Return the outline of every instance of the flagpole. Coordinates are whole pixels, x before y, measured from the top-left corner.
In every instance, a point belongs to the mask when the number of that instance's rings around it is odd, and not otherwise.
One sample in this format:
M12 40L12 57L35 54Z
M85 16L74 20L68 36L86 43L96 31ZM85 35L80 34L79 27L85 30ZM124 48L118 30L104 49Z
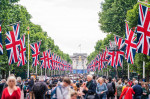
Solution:
M45 67L45 78L46 76L46 65Z
M37 65L36 67L36 75L37 73Z
M129 63L128 66L128 79L130 79L129 67Z
M145 79L145 61L143 61L143 79Z
M29 78L29 46L30 48L29 43L29 27L27 28L28 32L28 67L27 78Z
M42 75L42 67L41 69L41 77Z

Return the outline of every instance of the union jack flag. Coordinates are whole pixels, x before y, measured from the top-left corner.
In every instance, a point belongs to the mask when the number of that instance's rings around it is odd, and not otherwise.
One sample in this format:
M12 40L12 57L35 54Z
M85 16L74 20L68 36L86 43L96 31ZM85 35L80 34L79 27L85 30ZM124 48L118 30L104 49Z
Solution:
M41 67L39 68L47 68L47 51L44 51L42 54L41 58L40 56L41 63Z
M105 67L107 67L107 63L108 59L107 61L107 56L108 50L106 46L106 50L103 50L103 57L105 65Z
M144 6L140 4L139 5L139 15L138 19L137 32L137 51L138 53L142 53L150 56L150 8Z
M136 52L136 50L137 46L135 41L136 37L134 37L134 32L130 29L129 28L127 22L126 24L126 28L125 39L126 49L125 53L125 57L127 60L127 62L133 64L134 63L134 59Z
M124 40L121 38L117 36L114 36L114 38L115 42L118 47L119 51L116 51L115 56L115 64L116 68L119 66L123 67L122 66L123 62L124 50L125 46L124 48L125 44L125 40Z
M108 61L108 65L115 67L115 51L111 51L109 49L107 54L108 56L107 57ZM110 40L110 42L110 48L112 45Z
M52 54L50 49L48 50L47 59L48 67L51 71L52 69L52 65L53 67L52 62Z
M33 44L30 44L30 46L31 48L33 61L32 66L37 66L39 63L39 59L40 49L41 41Z
M2 36L1 27L1 23L0 26L0 55L4 54L3 53L3 49L2 42Z
M17 24L13 26L12 27L13 30L12 31L8 31L6 34L7 37L5 41L6 43L6 48L8 56L8 64L10 65L14 63L18 62L19 56L20 41L20 28L19 24Z
M18 66L22 66L26 64L27 63L26 56L26 50L25 39L25 35L23 35L21 39L20 46L21 49L18 63Z

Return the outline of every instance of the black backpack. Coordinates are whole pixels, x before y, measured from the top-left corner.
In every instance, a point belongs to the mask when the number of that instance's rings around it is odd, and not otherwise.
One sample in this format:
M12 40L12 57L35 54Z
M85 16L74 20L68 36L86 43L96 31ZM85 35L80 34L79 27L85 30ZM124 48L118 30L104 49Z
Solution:
M40 95L44 94L43 89L44 91L42 84L42 82L36 82L33 87L33 91L35 95Z
M112 85L112 83L107 83L107 87L108 89L107 94L114 94L114 89Z

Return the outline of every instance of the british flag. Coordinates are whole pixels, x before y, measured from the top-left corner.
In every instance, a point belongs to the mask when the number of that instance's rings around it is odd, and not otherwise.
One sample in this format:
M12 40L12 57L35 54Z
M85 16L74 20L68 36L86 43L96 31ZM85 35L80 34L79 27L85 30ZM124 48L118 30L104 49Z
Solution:
M51 71L52 69L52 54L50 49L46 52L48 52L47 55L47 61L48 67Z
M139 15L138 19L137 32L137 51L138 53L142 53L150 56L150 8L144 6L140 4L139 5Z
M124 53L125 47L125 40L117 36L114 36L115 43L118 47L118 49L120 50L116 51L115 56L115 67L118 68L116 67L121 66L122 68L123 60Z
M135 41L136 37L135 38L134 33L131 29L130 30L128 25L126 22L126 28L125 39L126 49L125 53L125 57L127 60L127 62L133 64L134 63L134 59L136 52L137 45Z
M115 51L112 51L108 50L107 57L108 61L108 65L115 67ZM110 48L112 45L110 40L110 42Z
M7 37L5 41L6 43L6 48L8 56L8 64L10 65L14 63L18 62L19 56L20 41L20 28L19 24L15 24L17 25L12 26L12 30L7 32L6 35Z
M108 51L107 46L105 50L103 50L103 57L105 65L105 69L107 66L107 61L108 63L107 55Z
M26 54L26 50L25 39L25 35L23 35L21 39L20 45L21 51L20 49L20 54L18 64L18 66L22 66L26 64L27 63Z
M0 26L0 55L4 54L3 53L3 49L2 42L2 36L1 27L1 23Z
M33 44L30 44L32 55L33 60L32 65L33 66L37 66L39 63L39 59L40 49L41 41L38 42Z
M48 55L47 51L44 51L42 54L41 58L40 56L41 64L40 68L47 68L48 64L47 63L47 53Z
M102 70L102 69L104 66L103 53L98 54L101 56L99 56L100 60L99 58L99 65L100 63L99 68L98 70Z

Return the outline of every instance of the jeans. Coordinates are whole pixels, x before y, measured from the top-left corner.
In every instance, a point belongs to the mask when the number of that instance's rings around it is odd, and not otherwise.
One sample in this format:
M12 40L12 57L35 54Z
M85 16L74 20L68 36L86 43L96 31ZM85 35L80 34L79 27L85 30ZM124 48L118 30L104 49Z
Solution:
M134 99L141 99L141 96L134 96Z
M114 99L114 96L107 96L107 99Z

